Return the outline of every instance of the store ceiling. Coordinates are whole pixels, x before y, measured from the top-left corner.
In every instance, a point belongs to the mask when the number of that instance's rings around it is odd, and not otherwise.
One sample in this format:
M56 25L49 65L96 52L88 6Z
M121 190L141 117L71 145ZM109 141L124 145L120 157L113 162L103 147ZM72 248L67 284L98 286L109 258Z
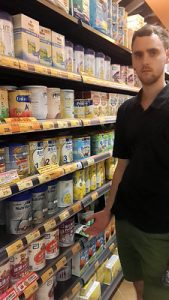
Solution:
M121 6L125 7L128 14L129 15L139 14L145 18L145 22L149 23L150 24L157 25L161 25L161 23L157 16L156 16L146 2L147 1L141 0L119 0L118 2L120 6Z

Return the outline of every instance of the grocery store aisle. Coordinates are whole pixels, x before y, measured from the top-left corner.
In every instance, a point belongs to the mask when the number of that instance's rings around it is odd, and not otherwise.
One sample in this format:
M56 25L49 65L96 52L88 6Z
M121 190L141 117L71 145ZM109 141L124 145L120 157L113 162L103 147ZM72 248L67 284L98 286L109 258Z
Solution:
M132 283L130 283L124 280L115 294L112 299L113 300L136 300L136 294L134 289Z

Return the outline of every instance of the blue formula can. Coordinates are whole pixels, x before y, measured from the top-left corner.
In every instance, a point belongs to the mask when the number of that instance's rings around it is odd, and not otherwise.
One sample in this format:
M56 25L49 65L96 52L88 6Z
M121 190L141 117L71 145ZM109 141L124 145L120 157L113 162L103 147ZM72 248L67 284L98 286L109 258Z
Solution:
M32 202L31 193L29 192L25 192L14 196L8 200L6 202L6 217L7 231L12 234L21 234L25 233L28 229L30 229L32 222Z
M73 160L75 161L79 161L88 157L91 155L90 137L91 136L85 136L87 137L78 137L73 139Z

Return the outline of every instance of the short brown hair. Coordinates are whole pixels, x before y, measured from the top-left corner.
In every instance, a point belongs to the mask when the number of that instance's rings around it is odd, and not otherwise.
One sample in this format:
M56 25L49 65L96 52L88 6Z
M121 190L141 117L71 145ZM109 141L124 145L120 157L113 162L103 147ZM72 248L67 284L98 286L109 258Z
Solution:
M138 30L134 32L132 40L132 47L134 42L137 37L151 36L152 34L156 34L162 42L164 46L165 49L168 49L169 47L169 32L165 29L160 26L156 25L153 25L147 24Z

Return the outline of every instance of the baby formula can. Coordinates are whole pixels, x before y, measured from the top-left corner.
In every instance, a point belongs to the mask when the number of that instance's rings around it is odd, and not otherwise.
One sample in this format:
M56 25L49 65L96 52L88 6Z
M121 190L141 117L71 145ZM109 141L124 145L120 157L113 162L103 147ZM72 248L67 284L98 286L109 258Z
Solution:
M7 200L6 205L6 223L8 232L12 234L22 234L28 231L31 227L32 222L32 218L31 193L29 192L25 192L14 196Z
M55 166L58 162L57 148L56 143L56 139L46 139L42 142L44 142L44 153L45 165L50 165L55 164Z
M75 99L74 102L74 114L75 118L85 118L85 100L83 99Z
M59 254L59 229L56 229L50 232L46 233L45 234L45 243L46 247L45 251L46 259L52 259L58 256Z
M61 114L62 118L74 118L74 90L61 90Z
M30 97L32 105L32 116L40 120L45 120L47 117L48 110L47 101L47 87L45 86L24 86L23 89L26 89L30 91L31 93Z
M101 52L96 52L95 57L95 73L96 77L100 79L104 79L105 75L104 77L105 70L104 72L105 64L105 55Z
M1 10L0 11L0 55L4 55L14 57L14 44L13 31L13 27L12 18L8 13Z
M90 76L95 76L95 54L94 50L90 49L85 49L84 54L84 72L88 74Z
M48 183L48 192L47 196L48 202L48 215L51 215L57 212L57 201L58 203L57 196L57 180L54 180Z
M57 191L58 207L67 207L73 204L73 181L71 173L70 175L65 176L58 181L57 186Z
M44 284L40 287L36 293L36 300L54 300L54 277L52 277L46 281L45 284Z
M80 170L76 171L73 175L73 194L74 200L82 200L84 197L86 193L86 189L85 176L85 170Z
M32 192L32 210L33 220L33 224L39 224L43 222L44 217L46 217L48 211L48 207L47 190L47 185L45 184L40 186L39 186L33 189Z
M5 157L6 167L6 171L8 171L12 169L16 169L20 178L23 178L28 176L29 172L29 160L28 145L26 144L12 143L9 145L10 146L5 148Z
M113 179L113 177L117 163L117 159L113 157L109 157L111 158L107 159L105 163L106 163L106 179L111 180Z
M111 80L111 58L108 56L106 56L105 59L105 80Z
M101 163L97 163L96 166L96 187L98 188L102 186L101 173Z
M26 275L29 271L29 264L28 249L26 249L16 254L12 257L10 259L10 268L11 280L12 284L16 283L19 279Z
M59 137L57 140L58 149L59 165L61 165L72 162L73 160L73 146L72 137L70 136L66 136L64 137Z
M48 111L47 118L50 119L54 119L61 118L61 112L60 89L58 88L47 88L47 95Z
M90 144L90 137L88 136L84 137L74 138L73 141L73 160L76 161L83 159L84 159L90 156L91 151Z
M8 91L4 89L0 88L0 119L8 118L9 116L9 112L8 97Z
M29 151L30 167L30 171L31 175L37 173L37 169L44 166L45 165L44 150L44 145L43 141L32 141L30 142L29 143Z
M97 186L96 175L96 165L93 165L89 167L90 179L90 184L91 182L90 189L92 191L96 190Z
M80 45L75 45L74 48L74 71L75 73L79 73L84 72L84 48Z
M6 148L5 147L1 147L0 150L0 173L6 172L5 171L6 167L5 166L5 154Z
M85 110L85 118L93 118L94 116L94 111L93 100L91 99L86 99L84 100Z
M4 264L0 266L0 295L2 294L9 288L10 284L10 265L9 261Z
M86 194L90 192L90 178L89 167L84 169L85 173L85 180L86 190Z
M65 43L65 67L67 71L72 72L73 72L73 43L70 41L66 40Z
M70 261L65 265L64 265L62 269L58 271L56 275L56 279L58 282L62 282L66 281L71 278L72 272L71 261Z
M38 271L44 268L46 264L45 251L45 240L46 239L42 238L34 242L32 242L29 246L29 265L31 270L34 271Z
M71 218L67 220L60 225L59 226L59 245L62 247L66 247L70 246L74 244L74 237L75 231L74 218Z
M31 117L32 115L32 109L31 98L31 94L29 90L17 90L13 91L9 91L9 116L12 117Z

